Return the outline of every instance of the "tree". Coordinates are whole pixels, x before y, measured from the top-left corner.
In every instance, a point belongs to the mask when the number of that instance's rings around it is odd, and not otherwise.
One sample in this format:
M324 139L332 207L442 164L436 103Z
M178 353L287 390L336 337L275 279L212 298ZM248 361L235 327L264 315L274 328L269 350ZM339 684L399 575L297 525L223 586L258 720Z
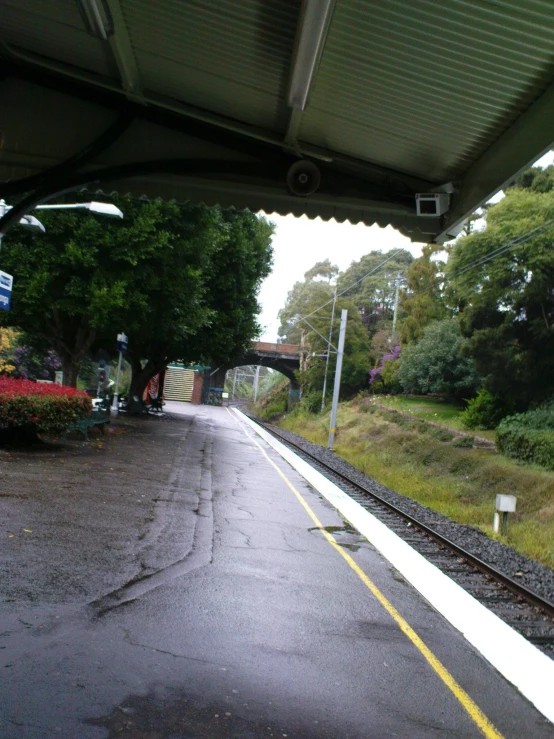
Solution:
M306 316L308 321L321 333L328 334L331 311L331 305L335 288L331 284L331 275L338 273L338 267L330 264L329 260L317 263L304 274L304 281L295 283L292 289L288 294L284 307L279 312L280 325L278 331L279 339L284 343L303 344L303 339L311 330L308 325L301 318ZM329 277L328 281L316 280L320 276Z
M516 178L512 186L521 189L526 189L534 192L541 193L551 192L554 188L554 165L545 168L537 167L533 167L525 171Z
M377 331L385 327L390 328L392 324L396 291L396 280L407 273L409 267L413 260L412 254L405 250L400 250L394 256L378 251L373 251L365 255L357 262L353 262L349 268L341 274L337 282L337 289L339 294L349 288L345 296L353 302L360 314L363 322L371 336ZM389 260L381 268L380 266L389 256Z
M448 313L444 300L442 292L444 280L444 262L433 259L434 255L444 247L434 245L425 245L422 250L422 256L414 260L409 267L407 275L407 284L401 305L404 315L402 322L401 339L402 344L417 342L422 337L424 328L433 321L441 320L447 317Z
M465 341L461 333L457 319L450 318L429 324L424 330L422 339L417 344L411 344L404 348L401 354L396 375L405 392L419 394L436 393L458 398L463 398L473 395L480 383L473 361L462 354Z
M145 325L152 310L151 297L158 285L149 283L160 279L160 258L174 256L183 250L173 248L175 240L167 227L169 219L179 215L177 206L160 202L144 202L126 198L117 198L117 203L126 215L123 221L113 221L72 211L52 212L41 216L46 228L46 234L35 235L25 229L15 229L5 238L2 253L2 266L14 274L12 309L3 319L22 329L38 343L46 342L56 350L62 361L65 384L75 386L79 367L83 358L96 344L112 346L117 332L125 329L130 332L134 326ZM197 306L200 283L194 272L198 257L191 245L188 251L193 263L187 280L188 265L183 259L184 285L189 302L193 327L199 321ZM109 330L115 335L108 339Z
M516 410L524 410L532 404L552 396L554 392L554 266L554 225L547 222L554 218L554 191L541 190L510 188L502 201L488 210L485 229L458 240L452 249L446 273L460 316L460 324L467 341L466 350L473 359L488 391L501 399L516 403ZM518 245L513 244L514 239L531 234Z
M216 209L219 216L219 228L224 237L204 270L203 277L204 290L203 303L211 312L210 318L195 334L188 337L179 357L192 361L198 360L215 368L243 355L252 340L259 335L261 328L256 317L260 310L257 297L262 281L271 272L272 260L271 240L275 226L266 220L247 211L223 210Z
M115 199L125 215L124 221L112 221L69 211L46 214L43 219L47 232L37 237L22 229L14 230L4 242L1 266L14 274L13 308L3 320L53 347L62 359L65 384L75 385L79 366L87 353L102 348L112 350L117 332L124 330L130 337L129 360L133 368L132 392L139 395L152 375L176 359L196 359L199 351L198 332L205 329L202 339L204 346L212 339L222 345L221 332L230 321L234 323L226 336L231 351L246 341L244 332L255 331L256 291L271 262L271 225L251 214L193 205L142 201L123 196ZM247 238L256 235L252 243Z
M318 262L309 270L304 275L306 281L309 282L319 277L323 278L330 284L335 281L339 273L339 269L337 265L333 265L329 259L327 259L320 262Z

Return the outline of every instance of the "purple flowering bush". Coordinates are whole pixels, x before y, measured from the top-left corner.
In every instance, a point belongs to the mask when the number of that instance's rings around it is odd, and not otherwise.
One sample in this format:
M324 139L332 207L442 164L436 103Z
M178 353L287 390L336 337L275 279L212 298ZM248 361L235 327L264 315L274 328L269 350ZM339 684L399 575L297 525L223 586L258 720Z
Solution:
M369 372L369 382L374 392L388 392L393 390L396 384L395 374L400 354L400 346L395 346L391 352L383 355L378 365Z
M38 353L30 347L23 345L19 345L13 350L12 359L15 368L14 375L22 379L36 380L37 379L54 379L54 375L55 371L61 369L62 364L60 359L54 350L50 350L44 355Z

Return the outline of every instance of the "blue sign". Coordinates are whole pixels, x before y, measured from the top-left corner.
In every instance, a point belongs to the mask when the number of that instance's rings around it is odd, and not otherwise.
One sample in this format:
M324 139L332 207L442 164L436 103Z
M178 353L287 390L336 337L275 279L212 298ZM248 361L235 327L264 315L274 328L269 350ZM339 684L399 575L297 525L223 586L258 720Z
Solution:
M13 280L12 276L0 270L0 309L8 311L10 308Z
M128 337L123 333L117 335L116 347L118 351L122 352L126 352L128 349Z

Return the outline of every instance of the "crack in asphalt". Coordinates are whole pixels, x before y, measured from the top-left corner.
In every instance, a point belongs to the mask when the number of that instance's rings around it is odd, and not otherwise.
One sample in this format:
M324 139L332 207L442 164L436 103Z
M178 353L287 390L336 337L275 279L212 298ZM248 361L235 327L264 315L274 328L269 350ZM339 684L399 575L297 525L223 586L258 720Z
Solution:
M124 634L123 640L127 643L133 646L150 650L159 653L168 655L173 657L215 666L220 667L226 667L225 665L212 661L177 653L171 651L158 648L147 644L143 644L132 640L129 630L120 627Z
M135 578L123 586L94 601L90 605L96 610L98 618L133 601L155 588L168 583L174 579L188 574L192 571L211 564L213 557L213 543L214 531L212 485L212 467L213 463L212 440L206 439L202 448L201 475L198 500L198 511L195 517L195 526L191 549L180 559L150 574Z

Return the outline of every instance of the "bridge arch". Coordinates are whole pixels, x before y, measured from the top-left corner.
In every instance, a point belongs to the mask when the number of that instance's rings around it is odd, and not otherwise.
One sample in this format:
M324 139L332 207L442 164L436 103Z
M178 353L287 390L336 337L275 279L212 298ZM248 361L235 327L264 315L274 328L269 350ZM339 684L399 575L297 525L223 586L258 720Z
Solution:
M294 372L300 368L300 353L298 345L261 342L253 342L250 349L244 354L227 363L223 366L217 369L211 377L211 387L223 387L226 373L236 367L257 365L276 370L288 378L290 382L289 391L289 406L294 405L300 399L300 388Z

